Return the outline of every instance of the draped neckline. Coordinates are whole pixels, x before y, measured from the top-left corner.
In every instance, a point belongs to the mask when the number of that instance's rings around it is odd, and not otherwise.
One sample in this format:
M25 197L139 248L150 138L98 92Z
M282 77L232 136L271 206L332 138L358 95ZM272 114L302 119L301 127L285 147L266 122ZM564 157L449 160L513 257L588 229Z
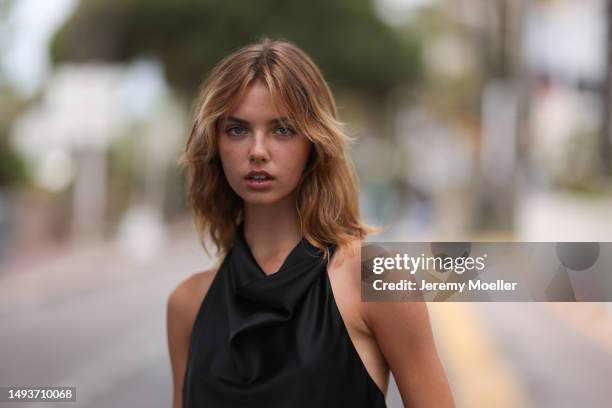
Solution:
M227 266L233 295L240 299L248 301L248 305L238 306L248 308L249 312L245 314L241 313L232 314L230 326L234 327L239 333L241 325L252 319L262 324L260 313L265 315L264 320L284 320L292 316L303 295L307 292L312 284L322 273L326 273L327 263L323 257L323 251L313 245L304 237L295 246L286 257L278 271L271 274L266 274L257 263L244 236L244 226L242 222L237 229L233 248L228 255ZM335 245L329 244L330 255L334 253ZM237 305L230 301L230 308L235 309Z
M237 226L236 235L236 244L240 246L242 251L249 259L254 269L260 272L261 278L270 278L286 270L294 263L299 260L302 256L299 252L304 249L305 249L314 256L318 256L319 249L315 247L306 240L304 236L297 242L285 257L279 268L274 272L270 273L266 273L256 260L244 234L244 223L242 223Z

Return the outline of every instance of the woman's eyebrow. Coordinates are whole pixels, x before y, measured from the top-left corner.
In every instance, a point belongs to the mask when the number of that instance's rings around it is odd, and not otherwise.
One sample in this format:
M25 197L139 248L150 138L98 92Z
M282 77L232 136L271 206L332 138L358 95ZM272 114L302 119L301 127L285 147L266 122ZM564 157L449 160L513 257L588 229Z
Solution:
M228 116L228 122L233 122L245 125L249 125L250 123L246 120L232 116ZM267 123L272 124L274 124L279 123L279 124L288 122L288 119L285 117L279 117L281 118L276 118L272 119Z

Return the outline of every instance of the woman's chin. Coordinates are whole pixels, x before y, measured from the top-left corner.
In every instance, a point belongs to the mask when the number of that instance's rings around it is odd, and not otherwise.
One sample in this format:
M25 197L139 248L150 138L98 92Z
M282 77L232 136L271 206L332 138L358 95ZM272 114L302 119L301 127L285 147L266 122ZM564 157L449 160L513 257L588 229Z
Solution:
M246 205L270 205L277 204L288 196L280 196L271 192L249 192L240 195Z

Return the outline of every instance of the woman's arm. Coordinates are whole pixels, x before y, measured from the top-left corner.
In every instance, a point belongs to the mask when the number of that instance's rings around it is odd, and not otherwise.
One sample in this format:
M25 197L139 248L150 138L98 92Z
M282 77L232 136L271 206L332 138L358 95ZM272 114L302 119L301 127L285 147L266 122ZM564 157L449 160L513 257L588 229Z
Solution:
M428 314L426 302L362 302L364 319L371 330L393 374L399 389L404 405L408 407L455 407L448 381L436 350Z
M195 274L184 280L172 291L168 298L167 305L167 336L173 380L173 391L172 408L182 408L182 388L187 361L191 331L200 305L206 293L214 275L212 270Z

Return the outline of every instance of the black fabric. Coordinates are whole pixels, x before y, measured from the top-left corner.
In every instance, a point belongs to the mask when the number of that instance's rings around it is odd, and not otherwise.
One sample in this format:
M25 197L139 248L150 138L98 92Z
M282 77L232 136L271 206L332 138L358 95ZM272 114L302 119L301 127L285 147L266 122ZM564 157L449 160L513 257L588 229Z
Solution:
M268 275L257 264L244 237L243 225L240 225L232 248L223 261L200 307L193 328L183 390L183 408L238 407L354 407L386 407L384 394L368 374L351 341L334 299L322 253L303 238L289 254L278 271Z

